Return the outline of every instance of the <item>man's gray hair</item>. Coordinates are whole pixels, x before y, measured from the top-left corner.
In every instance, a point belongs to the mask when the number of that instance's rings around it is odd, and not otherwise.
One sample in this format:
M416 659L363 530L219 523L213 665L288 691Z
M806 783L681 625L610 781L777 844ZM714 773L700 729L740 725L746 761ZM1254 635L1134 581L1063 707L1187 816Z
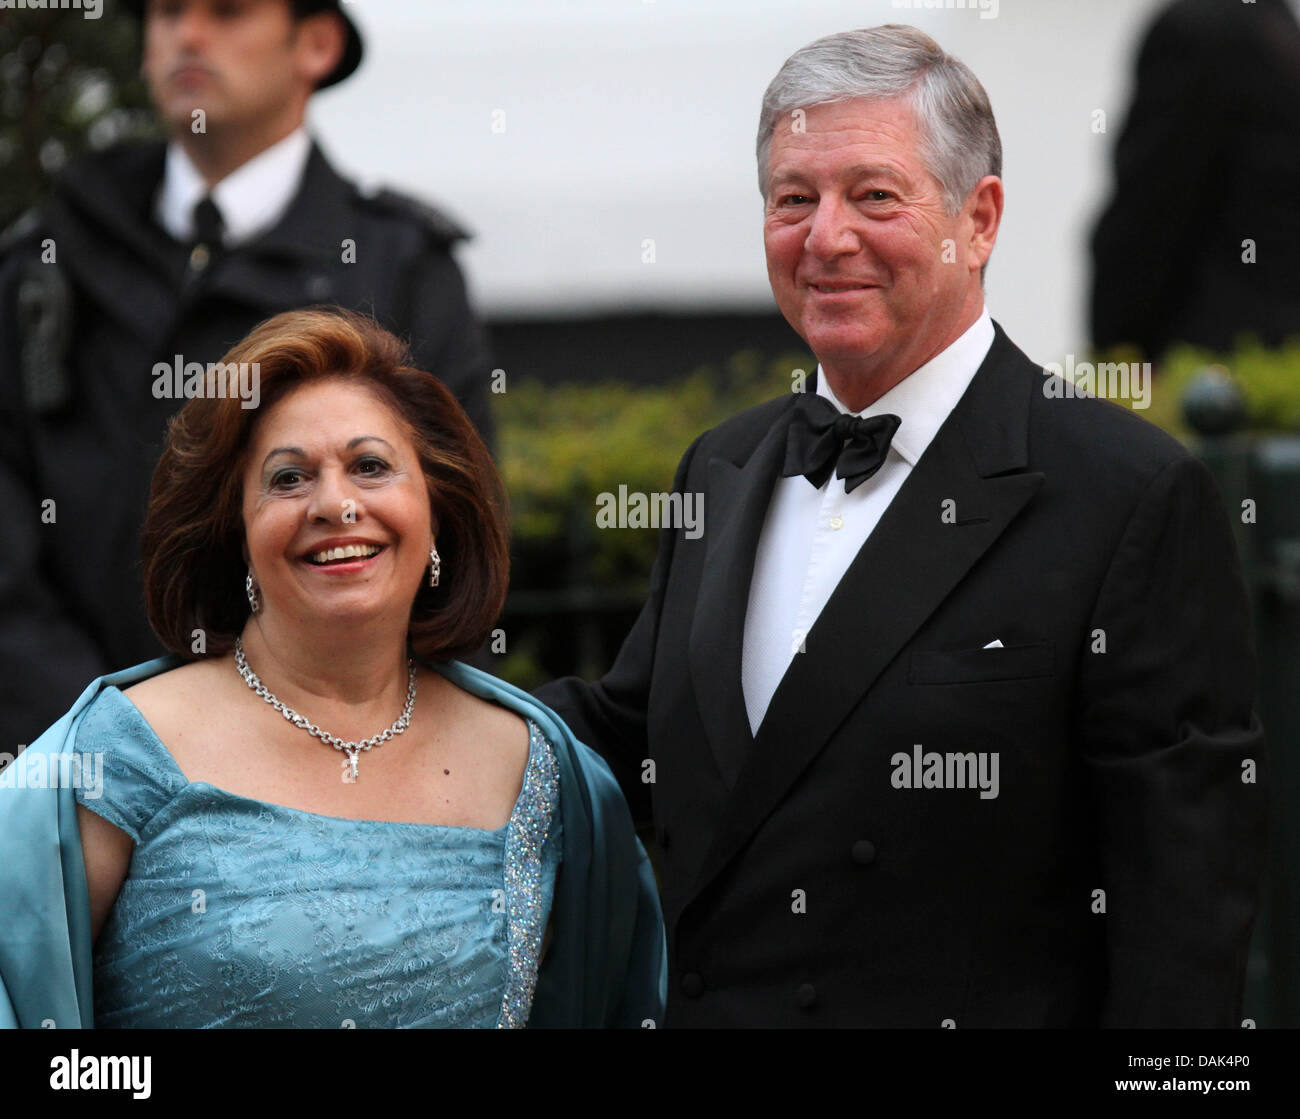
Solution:
M857 99L902 100L912 107L919 133L921 155L926 168L940 184L948 214L955 215L975 185L985 175L1001 176L1001 144L987 92L969 68L916 28L893 24L829 35L800 49L787 59L764 93L757 140L757 152L760 192L767 197L770 147L778 122L814 105Z

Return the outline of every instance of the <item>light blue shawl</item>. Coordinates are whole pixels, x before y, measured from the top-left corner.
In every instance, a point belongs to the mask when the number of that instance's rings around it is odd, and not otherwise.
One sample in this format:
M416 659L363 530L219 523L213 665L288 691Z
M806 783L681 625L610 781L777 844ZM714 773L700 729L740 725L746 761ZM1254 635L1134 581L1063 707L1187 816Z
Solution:
M620 790L605 762L574 736L554 712L524 692L488 674L458 662L428 665L462 688L534 720L553 745L560 778L564 854L552 904L553 939L539 973L529 1025L533 1027L636 1027L662 1024L667 978L666 942L655 880ZM0 774L0 1028L89 1027L94 1026L91 924L74 789L66 783L54 789L7 787ZM26 749L54 756L72 752L83 711L106 685L124 688L182 664L172 655L93 680L67 713Z

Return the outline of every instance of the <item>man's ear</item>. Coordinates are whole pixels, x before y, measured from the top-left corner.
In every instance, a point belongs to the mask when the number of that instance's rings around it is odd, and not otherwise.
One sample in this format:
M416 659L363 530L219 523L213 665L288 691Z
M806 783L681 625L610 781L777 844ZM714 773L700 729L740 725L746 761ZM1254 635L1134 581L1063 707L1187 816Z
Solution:
M1004 193L1001 179L990 175L982 178L973 189L966 202L972 225L970 248L973 259L981 267L986 263L991 255L1000 225L1004 204Z
M341 60L346 46L347 33L342 19L336 12L324 11L305 16L297 20L295 26L295 47L299 74L314 88L335 69Z

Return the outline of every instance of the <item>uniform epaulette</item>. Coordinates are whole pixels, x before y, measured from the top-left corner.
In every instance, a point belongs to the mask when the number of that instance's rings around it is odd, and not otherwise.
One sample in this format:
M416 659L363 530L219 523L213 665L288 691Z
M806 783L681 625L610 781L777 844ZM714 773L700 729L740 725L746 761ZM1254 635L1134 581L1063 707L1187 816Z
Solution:
M41 227L40 210L33 208L26 211L0 233L0 255L8 253L24 242L34 237Z
M471 234L440 210L414 197L385 188L358 188L358 195L364 204L378 210L417 222L442 242L449 243L470 238Z

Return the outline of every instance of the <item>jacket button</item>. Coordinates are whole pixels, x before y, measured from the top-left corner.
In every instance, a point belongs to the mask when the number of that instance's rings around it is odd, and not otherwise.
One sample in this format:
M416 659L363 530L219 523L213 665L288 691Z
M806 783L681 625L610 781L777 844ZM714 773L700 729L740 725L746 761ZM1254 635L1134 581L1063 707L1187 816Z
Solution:
M815 987L810 983L803 983L798 988L796 992L796 1000L799 1006L803 1008L810 1008L817 1002L817 993Z
M854 862L860 865L867 865L875 861L876 853L876 847L870 840L862 839L855 842L851 849L851 857Z
M705 986L703 977L698 972L687 972L681 977L680 988L683 994L691 998L699 997L703 993Z
M209 248L204 244L195 244L192 250L189 259L189 266L192 271L202 271L207 267L211 259L211 253Z

